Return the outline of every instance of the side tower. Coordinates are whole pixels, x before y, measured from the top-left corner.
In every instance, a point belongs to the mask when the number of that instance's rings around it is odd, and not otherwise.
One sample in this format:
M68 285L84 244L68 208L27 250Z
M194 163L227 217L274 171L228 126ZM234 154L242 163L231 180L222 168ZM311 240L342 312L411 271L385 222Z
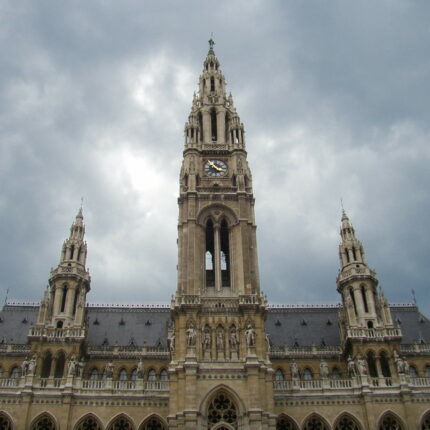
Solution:
M270 412L273 408L272 376L268 354L268 346L264 328L266 313L266 299L260 292L252 179L245 148L244 129L233 103L232 96L226 94L226 83L213 48L214 42L209 40L210 46L199 81L199 93L194 95L191 112L185 127L185 146L180 177L178 240L178 282L176 294L172 302L172 317L175 325L170 334L172 357L170 369L171 377L171 403L170 426L183 429L214 428L224 423L228 426L255 429L272 428L274 421Z
M394 368L394 363L388 363L387 355L383 357L374 354L374 351L379 351L383 342L390 356L394 354L394 350L398 349L401 338L401 330L394 326L390 308L382 290L377 291L378 281L376 272L369 268L366 261L363 245L356 237L354 228L344 210L343 211L340 230L341 242L339 246L340 272L337 278L337 289L342 297L343 308L341 312L341 334L345 353L354 357L366 357L370 376L390 376Z
M48 287L40 304L36 325L30 328L28 337L32 345L32 355L38 357L37 373L43 378L62 378L65 374L67 360L74 360L84 354L83 349L87 333L85 310L86 295L90 289L90 276L86 267L87 245L84 240L85 230L83 219L82 209L80 209L70 229L70 237L63 243L59 265L51 271Z

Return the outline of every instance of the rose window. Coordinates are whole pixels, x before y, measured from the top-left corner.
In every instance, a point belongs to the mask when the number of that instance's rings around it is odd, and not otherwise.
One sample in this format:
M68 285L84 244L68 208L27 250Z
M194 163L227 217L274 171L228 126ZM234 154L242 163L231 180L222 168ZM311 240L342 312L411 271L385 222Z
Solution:
M213 399L209 406L208 411L208 418L209 428L212 428L214 424L217 424L223 422L231 425L236 428L237 426L237 410L235 405L231 399L226 395L222 393Z

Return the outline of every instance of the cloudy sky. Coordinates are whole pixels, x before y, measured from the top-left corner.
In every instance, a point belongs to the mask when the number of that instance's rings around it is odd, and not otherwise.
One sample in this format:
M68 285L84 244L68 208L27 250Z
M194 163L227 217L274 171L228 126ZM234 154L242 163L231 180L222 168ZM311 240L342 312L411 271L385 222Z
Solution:
M246 130L248 155L253 172L262 287L272 303L338 302L336 287L341 199L365 248L369 265L377 271L381 284L391 302L411 302L414 288L420 309L430 315L430 233L428 227L430 208L430 29L430 3L425 1L215 1L19 1L5 1L0 4L0 295L19 300L40 300L51 269L58 264L61 246L84 195L84 212L89 250L88 264L92 277L91 302L136 303L168 302L176 287L176 237L178 181L183 145L183 128L208 48L207 41L214 32L215 49Z

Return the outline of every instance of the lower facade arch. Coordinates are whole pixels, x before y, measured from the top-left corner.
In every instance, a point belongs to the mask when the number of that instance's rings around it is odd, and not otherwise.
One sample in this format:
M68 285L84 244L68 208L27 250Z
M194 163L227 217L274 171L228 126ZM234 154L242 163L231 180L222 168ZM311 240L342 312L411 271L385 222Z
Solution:
M43 412L37 416L33 419L30 426L30 430L58 430L59 428L57 421L54 416L47 412Z
M406 430L407 428L405 424L401 418L398 415L391 411L385 411L380 417L378 421L377 430Z
M284 414L282 414L277 417L276 424L276 430L299 430L299 428L296 422L290 417Z
M361 430L364 428L363 427L360 423L357 418L346 412L343 412L335 419L333 427L333 430Z
M322 417L315 413L313 413L304 419L302 426L302 430L330 430L331 428L327 421Z
M14 427L12 418L10 415L3 411L1 411L0 414L0 430L14 430Z
M75 430L103 430L104 428L101 421L97 416L92 413L88 413L81 417L77 422L73 428Z
M106 426L106 430L135 430L135 428L134 424L132 420L128 415L121 413L112 418L108 425Z
M430 430L430 409L423 414L423 415L420 420L419 430Z
M168 426L164 419L163 419L159 416L155 414L153 414L146 418L145 418L139 427L139 430L167 430Z

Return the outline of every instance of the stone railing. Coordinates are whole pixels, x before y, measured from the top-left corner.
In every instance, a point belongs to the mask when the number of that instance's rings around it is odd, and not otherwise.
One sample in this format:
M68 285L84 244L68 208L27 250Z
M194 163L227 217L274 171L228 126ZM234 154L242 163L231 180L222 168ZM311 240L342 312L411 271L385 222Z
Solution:
M163 358L167 360L170 356L170 352L168 348L162 346L158 347L150 346L144 346L140 347L134 346L101 346L89 346L88 351L89 355L93 357L95 356L112 357L135 357L136 359L142 357L154 357Z
M351 268L346 271L341 272L337 277L337 282L338 282L353 276L371 276L375 278L377 273L373 270L372 270L367 267L361 267L357 268L353 267L354 268Z
M430 377L419 377L415 378L410 378L410 385L414 387L430 387Z
M0 388L4 389L5 388L16 388L20 386L21 378L0 378Z
M85 338L86 334L86 328L58 328L36 327L31 327L28 336L31 337L43 338L48 341L55 341L64 339L69 338L81 339Z
M340 346L307 346L297 347L286 346L282 347L271 347L269 353L271 358L280 358L295 357L293 358L306 357L316 356L327 357L339 356L342 354L342 350Z
M371 339L375 340L380 341L397 338L402 338L402 333L400 328L348 328L347 331L347 338L354 339L367 339L367 340Z
M400 352L403 354L430 354L430 344L414 344L410 345L400 345Z
M51 271L51 277L53 277L57 275L76 275L89 281L90 279L89 271L84 270L80 267L74 266L59 266Z
M31 350L31 346L27 344L1 344L0 347L0 353L3 353L17 355L27 355Z

